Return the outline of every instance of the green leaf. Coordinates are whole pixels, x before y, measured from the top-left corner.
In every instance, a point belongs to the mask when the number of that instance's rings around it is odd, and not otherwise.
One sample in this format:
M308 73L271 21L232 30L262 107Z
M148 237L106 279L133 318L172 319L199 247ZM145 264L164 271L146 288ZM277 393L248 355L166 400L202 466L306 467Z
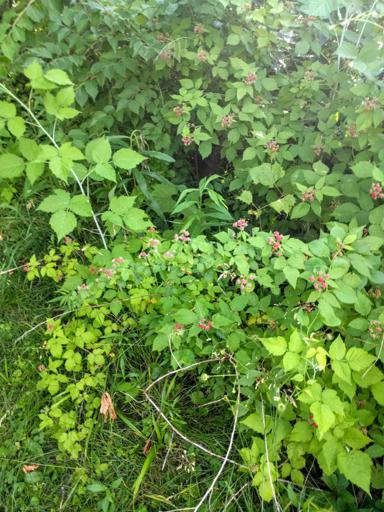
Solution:
M289 283L294 289L296 288L297 280L300 276L300 272L295 268L284 266L283 271L284 275Z
M255 184L259 183L270 188L272 188L276 182L285 174L281 167L277 164L272 165L268 163L264 163L259 166L250 169L249 174L252 180Z
M77 222L75 215L71 212L62 210L54 212L50 219L50 224L52 228L55 232L57 236L59 241L65 236L71 232L76 228Z
M99 176L106 179L111 181L116 182L116 173L114 169L111 164L105 163L103 164L97 164L94 168L94 172Z
M72 81L69 78L66 72L60 69L51 69L45 74L45 78L49 81L55 83L53 84L62 85L72 85Z
M197 323L198 319L196 313L191 310L186 309L182 308L184 309L179 309L173 316L174 320L178 323L185 324L187 325Z
M374 397L376 401L379 405L384 406L384 382L380 382L373 385L372 384L371 390Z
M246 161L251 160L255 158L257 154L257 149L252 147L248 147L243 153L243 161Z
M351 452L340 453L337 458L337 464L340 471L349 481L361 488L370 495L371 470L372 460L366 453L359 451L349 451Z
M343 381L349 384L351 384L351 370L347 362L337 360L333 360L331 363L332 368L336 376L340 378Z
M251 192L247 190L244 190L238 197L238 199L248 205L252 203L253 197Z
M279 213L284 212L288 215L295 203L295 199L293 195L289 194L277 200L270 203L269 206Z
M344 343L341 337L339 335L332 343L330 346L329 351L329 355L331 359L336 360L342 360L344 357L346 353L346 348Z
M70 199L70 194L64 190L56 189L53 194L44 199L37 209L37 210L45 212L53 213L60 210L64 210L69 207Z
M253 413L248 416L240 422L245 425L249 428L261 434L267 433L271 430L272 426L271 417L267 415L264 419L265 421L265 428L264 424L261 411L259 412Z
M152 224L148 217L147 213L144 210L136 208L132 208L124 215L124 223L127 228L135 232L143 232L153 225Z
M24 134L25 130L25 124L23 118L17 116L13 118L8 120L7 125L8 129L12 135L13 135L17 138L19 138Z
M335 312L334 308L330 305L330 303L326 301L321 297L319 300L318 304L318 308L321 315L325 324L332 327L339 325L340 325L341 321L336 315Z
M33 161L38 157L40 150L39 146L38 145L34 140L25 138L21 138L18 142L18 144L19 150L23 157L29 161Z
M136 196L121 196L117 197L113 197L110 203L110 209L115 213L122 215L126 214L133 206L135 202Z
M310 409L313 415L314 419L318 426L318 430L320 438L324 436L324 435L329 429L335 425L335 416L331 409L327 404L318 401L311 404Z
M349 254L349 258L353 267L362 275L368 277L370 277L370 268L371 266L368 260L359 254L353 253Z
M357 177L360 178L372 178L373 166L370 162L366 161L362 161L360 162L359 162L353 166L352 165L352 170Z
M285 371L288 371L297 370L300 364L301 360L301 359L300 355L294 352L287 351L289 352L286 352L283 358L283 366Z
M24 69L24 75L31 80L37 79L43 76L43 70L41 66L38 62L34 61L28 66Z
M277 89L278 87L275 79L267 77L263 79L262 80L261 82L263 87L268 91L273 91Z
M308 213L310 209L310 204L307 202L299 202L293 209L291 213L291 218L294 219L301 218L308 214Z
M276 336L278 337L262 338L261 341L262 343L269 353L276 356L281 356L286 352L287 348L287 344L286 339L280 336Z
M104 164L109 162L111 158L112 152L111 146L108 140L104 138L100 138L93 141L91 155L92 159L95 163Z
M361 292L357 292L357 301L355 305L355 310L363 316L368 316L371 310L372 306L371 302L367 296Z
M128 170L134 168L146 159L146 157L128 148L124 148L117 151L113 156L113 161L116 166L123 169Z
M364 350L356 347L351 347L348 351L346 355L346 360L353 371L360 371L364 370L370 366L374 361L375 357Z
M91 217L93 212L88 197L85 196L81 194L72 197L69 204L69 209L73 211L76 214L83 217Z
M343 440L344 442L354 449L359 450L364 447L373 441L361 431L358 428L352 427L347 429L344 435Z
M9 153L4 153L0 155L0 178L13 179L19 177L23 172L25 165L23 159L13 154Z
M57 93L56 98L57 105L60 107L68 107L74 103L75 101L75 93L74 89L71 85L70 87L66 87L62 89Z
M0 101L0 117L7 119L15 118L16 114L16 109L15 105L6 101Z
M44 170L44 163L40 162L28 162L26 166L26 174L31 184L35 183L36 180L43 174Z

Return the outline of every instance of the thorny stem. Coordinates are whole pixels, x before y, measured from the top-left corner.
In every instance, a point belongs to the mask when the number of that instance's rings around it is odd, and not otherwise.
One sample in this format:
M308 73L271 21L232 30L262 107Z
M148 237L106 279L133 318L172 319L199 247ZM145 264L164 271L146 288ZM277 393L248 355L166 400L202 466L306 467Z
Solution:
M29 107L25 104L13 93L7 88L4 84L0 83L0 88L7 94L11 97L27 112L37 125L39 128L46 136L57 150L60 149L53 136L45 129ZM101 238L104 248L106 249L108 248L106 243L105 236L101 228L96 215L92 209L92 216L98 232ZM79 187L82 195L88 197L83 187L82 183L73 169L71 167L70 171Z

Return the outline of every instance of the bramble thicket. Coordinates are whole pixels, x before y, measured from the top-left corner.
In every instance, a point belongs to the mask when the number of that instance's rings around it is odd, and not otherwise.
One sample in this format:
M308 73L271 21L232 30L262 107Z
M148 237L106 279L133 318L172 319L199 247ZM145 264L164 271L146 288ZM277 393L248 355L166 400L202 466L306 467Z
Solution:
M0 1L0 208L0 288L1 306L0 509L6 511L250 511L384 511L384 310L383 306L384 180L384 2L380 0L193 0L88 0L80 2L65 0Z

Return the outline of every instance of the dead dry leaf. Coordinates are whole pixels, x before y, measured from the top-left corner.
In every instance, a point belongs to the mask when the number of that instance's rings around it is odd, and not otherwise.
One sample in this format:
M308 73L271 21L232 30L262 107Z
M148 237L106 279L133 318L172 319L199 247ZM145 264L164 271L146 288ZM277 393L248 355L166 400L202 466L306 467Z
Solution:
M105 420L109 417L112 421L117 419L117 417L113 404L110 394L108 392L104 392L101 397L101 399L100 414L104 416L104 420Z
M25 464L22 469L22 470L25 474L30 473L38 469L39 468L39 464Z

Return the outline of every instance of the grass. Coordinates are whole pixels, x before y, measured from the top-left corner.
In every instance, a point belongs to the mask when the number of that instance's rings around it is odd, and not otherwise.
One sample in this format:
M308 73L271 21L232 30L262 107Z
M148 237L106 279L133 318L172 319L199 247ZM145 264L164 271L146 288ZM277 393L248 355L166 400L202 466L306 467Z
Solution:
M139 394L134 401L121 385L130 381L139 387L145 384L148 369L154 363L149 352L139 343L134 346L121 345L116 368L110 368L110 387L114 394L120 416L114 424L98 421L86 447L77 462L63 458L55 444L39 427L38 413L45 407L45 395L35 389L39 378L38 365L43 361L42 338L44 326L31 330L46 318L52 316L54 290L44 282L32 284L26 280L23 270L0 275L0 512L33 511L121 511L134 510L140 512L149 511L172 510L178 507L194 507L209 485L218 469L220 461L212 460L173 436L172 444L169 430L157 414ZM1 232L0 265L2 271L22 265L33 254L42 255L51 242L51 235L43 220L29 210L8 209L4 212ZM188 380L184 387L178 385L163 405L173 413L173 421L192 438L207 445L216 452L224 453L231 426L231 419L224 404L217 404L214 416L201 409L198 414L190 400L191 384ZM210 510L217 511L254 510L255 495L247 484L249 477L228 466L210 503ZM149 438L156 447L157 454L147 471L143 471L147 457L142 453ZM28 474L22 473L23 464L39 463L39 469ZM137 496L134 503L133 488L135 480L137 484ZM165 396L156 391L156 400L163 401ZM27 336L20 338L26 331L31 331ZM138 481L140 473L144 477Z
M38 365L45 359L42 343L44 326L32 329L57 311L53 287L44 281L32 284L26 280L22 270L0 275L0 512L34 511L38 512L67 511L93 512L99 510L108 512L123 511L147 512L186 509L193 510L217 473L221 462L203 453L172 435L169 428L140 393L152 377L152 369L161 373L161 361L156 361L141 338L130 344L122 339L116 350L115 362L108 369L108 382L118 413L118 421L105 423L99 419L78 461L67 459L57 450L56 444L39 427L39 413L45 408L46 396L35 388L39 378ZM178 377L175 383L164 381L152 390L153 397L176 426L190 438L221 454L226 452L233 419L224 400L205 407L195 407L192 398L198 386L192 374ZM3 217L0 259L1 270L21 266L33 253L40 255L46 252L52 240L44 220L29 210L8 209ZM248 512L273 510L272 506L261 504L247 473L228 463L208 503L201 507L201 512ZM39 463L39 469L26 475L22 472L23 464ZM304 494L300 510L322 510L306 503ZM156 453L152 461L148 458L149 439ZM298 510L287 502L284 510ZM235 445L241 446L241 433Z

